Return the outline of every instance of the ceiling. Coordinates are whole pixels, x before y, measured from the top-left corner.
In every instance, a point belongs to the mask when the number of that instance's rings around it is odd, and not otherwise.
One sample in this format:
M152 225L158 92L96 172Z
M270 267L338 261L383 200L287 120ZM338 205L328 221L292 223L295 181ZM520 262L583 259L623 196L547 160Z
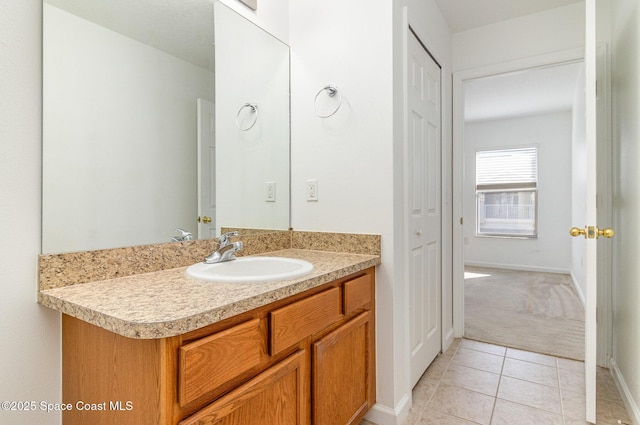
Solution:
M213 0L90 0L45 0L45 2L73 14L189 62L210 70L214 70L213 45L214 40L213 27Z
M554 111L571 110L578 85L582 62L573 63L526 70L471 80L464 83L465 122L488 120L540 114Z
M465 121L477 121L531 115L554 111L568 110L572 108L582 64L576 63L526 70L467 81L464 86L465 98ZM455 33L579 2L580 0L435 0L451 29Z
M449 24L450 28L454 33L514 18L555 8L578 2L579 0L435 0L440 10Z

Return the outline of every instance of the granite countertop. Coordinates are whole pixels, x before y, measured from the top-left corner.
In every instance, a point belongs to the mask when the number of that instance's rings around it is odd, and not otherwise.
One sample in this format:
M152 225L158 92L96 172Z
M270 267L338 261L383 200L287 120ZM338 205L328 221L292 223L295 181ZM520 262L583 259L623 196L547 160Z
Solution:
M39 293L38 302L43 305L126 337L141 339L152 339L170 337L186 333L236 315L321 285L379 264L380 256L294 249L286 249L267 253L261 255L288 257L306 260L314 264L314 269L309 275L296 279L264 283L218 283L196 280L185 275L186 267L177 268L113 279L44 290Z

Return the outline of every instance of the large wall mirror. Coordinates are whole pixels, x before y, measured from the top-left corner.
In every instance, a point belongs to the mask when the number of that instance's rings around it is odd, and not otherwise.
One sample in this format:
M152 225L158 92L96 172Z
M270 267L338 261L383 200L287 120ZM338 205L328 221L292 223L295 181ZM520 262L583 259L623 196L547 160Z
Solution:
M170 242L180 227L198 238L211 238L223 227L285 229L289 228L289 47L216 0L43 0L43 253L56 253Z

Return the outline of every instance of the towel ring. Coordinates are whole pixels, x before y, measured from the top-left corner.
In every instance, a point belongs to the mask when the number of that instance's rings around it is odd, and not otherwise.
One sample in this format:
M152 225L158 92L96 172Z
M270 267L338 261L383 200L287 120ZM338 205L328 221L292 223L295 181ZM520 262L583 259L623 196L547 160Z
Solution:
M327 118L332 116L340 109L342 101L342 96L338 89L335 85L327 85L317 92L314 99L314 110L317 116L321 118ZM318 99L319 95L325 91L329 97L334 98L337 94L337 105L333 111L327 114L322 114L318 113L317 102L318 104Z
M242 131L247 131L251 129L256 124L258 117L258 108L257 104L253 103L245 103L238 111L236 117L236 123L238 128ZM243 109L248 108L250 109L250 113L255 114L255 117L253 121L248 127L244 128L241 126L240 121L240 115L243 110Z

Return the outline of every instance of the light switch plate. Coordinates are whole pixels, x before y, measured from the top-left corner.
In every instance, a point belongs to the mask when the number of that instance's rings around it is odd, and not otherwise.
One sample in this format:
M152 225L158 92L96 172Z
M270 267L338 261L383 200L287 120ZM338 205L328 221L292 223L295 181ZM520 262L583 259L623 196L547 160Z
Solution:
M276 200L276 183L273 181L269 181L265 182L265 200L268 202L275 202Z

